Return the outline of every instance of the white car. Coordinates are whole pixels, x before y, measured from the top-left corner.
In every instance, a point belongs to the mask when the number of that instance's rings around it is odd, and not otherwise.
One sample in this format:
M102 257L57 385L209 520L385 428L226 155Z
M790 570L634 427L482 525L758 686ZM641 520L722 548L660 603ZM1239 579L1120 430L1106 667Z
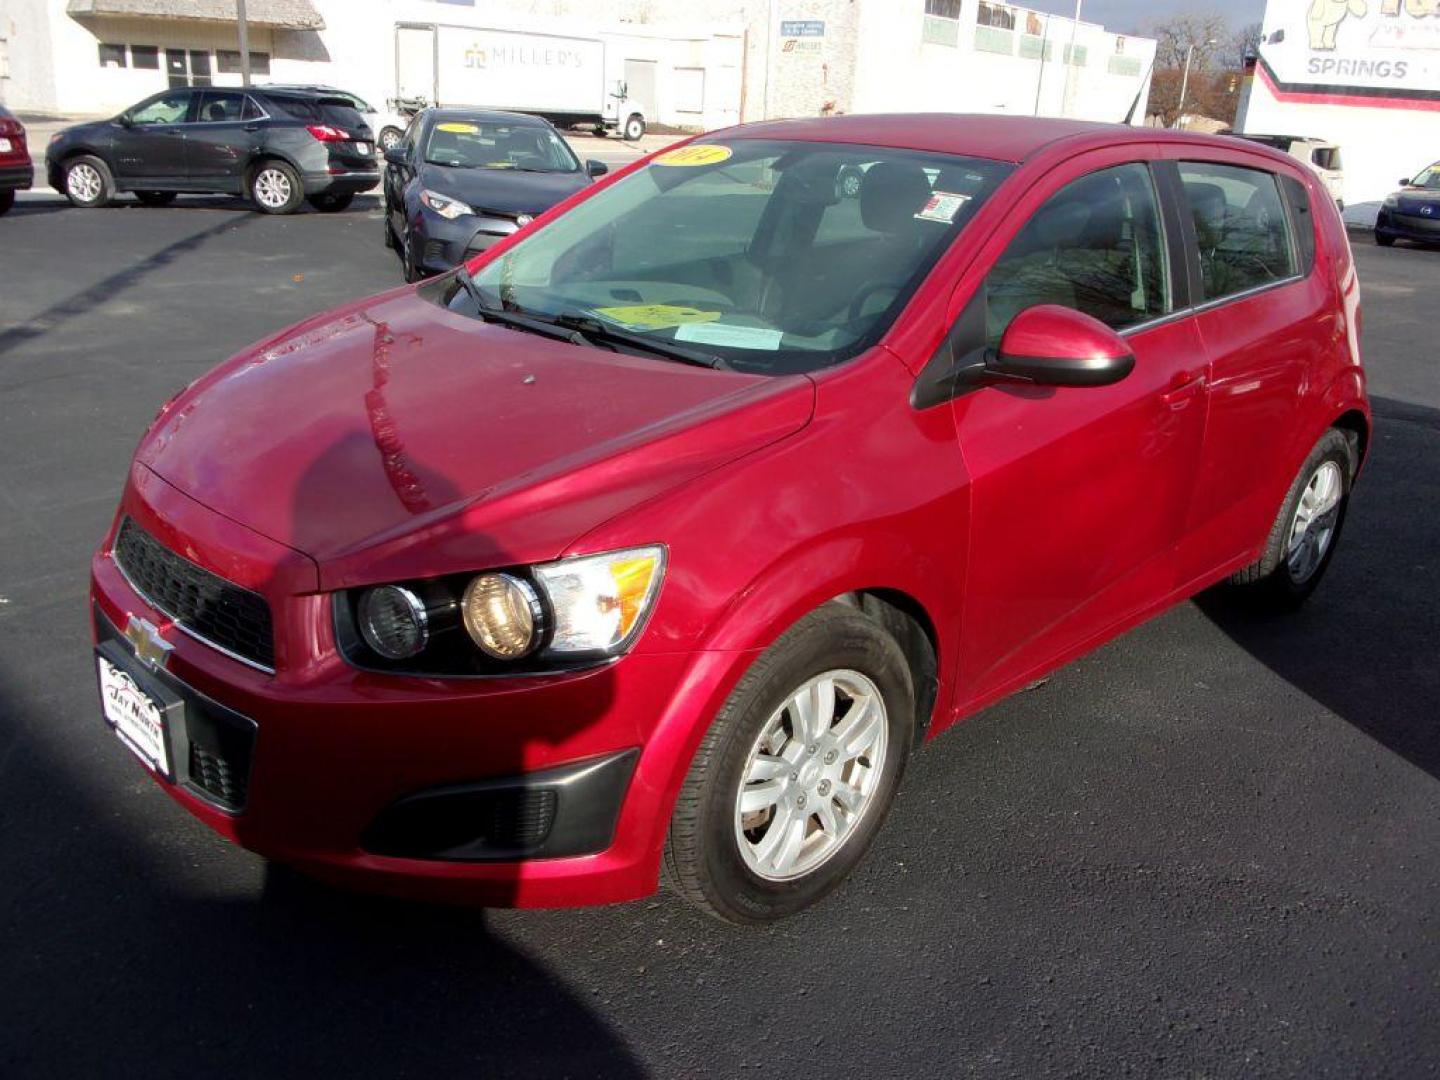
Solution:
M1264 144L1284 152L1306 164L1319 175L1339 208L1344 210L1343 193L1344 179L1340 148L1337 144L1316 138L1278 135L1240 134L1240 138Z

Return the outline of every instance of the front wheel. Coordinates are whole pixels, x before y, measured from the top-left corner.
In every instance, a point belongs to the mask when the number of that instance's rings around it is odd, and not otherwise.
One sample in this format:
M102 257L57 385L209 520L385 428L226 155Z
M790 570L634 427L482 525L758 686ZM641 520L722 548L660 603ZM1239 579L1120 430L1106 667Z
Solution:
M250 195L257 208L266 213L275 214L289 214L296 210L305 197L298 173L286 163L272 160L264 162L253 171L250 184Z
M747 672L703 739L677 802L666 843L666 875L688 901L722 920L744 924L768 923L814 904L835 888L862 858L888 812L906 763L914 729L915 693L909 669L899 645L877 622L848 605L829 604L806 616L766 651Z
M403 138L403 132L393 127L385 127L380 134L378 140L382 153L390 150L399 145Z
M71 160L64 168L64 193L73 206L84 208L99 208L108 204L114 194L114 182L108 167L98 158L86 155Z
M624 123L623 134L624 140L633 142L639 140L644 135L646 128L644 119L638 114L631 114Z
M1260 560L1231 577L1232 583L1244 588L1254 599L1272 607L1284 609L1297 606L1314 591L1329 565L1344 522L1353 478L1358 464L1356 453L1345 433L1330 428L1311 451L1290 488L1273 525Z
M350 206L354 198L354 194L324 194L312 196L308 199L312 206L318 211L325 213L331 213L343 211Z

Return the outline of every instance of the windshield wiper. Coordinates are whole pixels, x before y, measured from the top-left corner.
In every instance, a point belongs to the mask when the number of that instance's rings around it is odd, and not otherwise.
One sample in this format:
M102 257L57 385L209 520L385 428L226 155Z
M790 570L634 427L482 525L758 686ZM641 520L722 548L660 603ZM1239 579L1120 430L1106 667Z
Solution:
M465 266L461 264L456 269L453 276L475 303L479 317L484 321L493 322L575 344L601 348L608 347L613 351L615 347L602 345L581 332L579 328L566 326L548 318L527 313L492 306L482 293Z
M554 318L555 324L583 333L587 338L626 346L666 358L714 369L730 370L730 365L718 355L650 338L642 334L626 331L610 325L594 317L574 312L563 312Z

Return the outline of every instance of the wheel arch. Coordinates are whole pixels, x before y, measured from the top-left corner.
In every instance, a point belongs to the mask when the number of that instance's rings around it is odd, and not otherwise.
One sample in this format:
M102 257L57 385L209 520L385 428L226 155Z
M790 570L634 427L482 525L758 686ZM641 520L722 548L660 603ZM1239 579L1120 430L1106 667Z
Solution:
M1350 441L1356 456L1355 461L1357 475L1367 458L1371 435L1371 421L1369 416L1359 408L1351 408L1335 418L1331 426L1341 431Z
M255 152L246 164L242 173L244 190L243 195L249 196L256 174L263 164L270 161L277 161L286 165L295 171L300 178L303 187L304 174L299 164L294 160L285 154L272 148L266 147Z

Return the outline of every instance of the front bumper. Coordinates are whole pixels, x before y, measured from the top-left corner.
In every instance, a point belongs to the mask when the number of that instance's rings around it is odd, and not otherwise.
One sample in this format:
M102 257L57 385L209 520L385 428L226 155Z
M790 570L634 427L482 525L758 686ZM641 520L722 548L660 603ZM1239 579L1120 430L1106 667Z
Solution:
M305 593L303 567L283 569L287 550L221 517L138 468L121 510L164 543L208 569L266 595L276 615L276 672L261 672L180 631L128 581L111 555L112 534L91 561L96 642L112 641L133 615L155 624L171 646L163 674L167 687L187 702L187 720L172 749L175 776L155 778L176 801L224 836L258 853L338 884L420 898L508 906L563 906L628 900L653 892L672 802L704 725L732 683L738 653L634 653L606 666L561 675L465 680L420 679L367 673L348 666L335 651L326 595ZM188 701L211 702L255 727L242 799L221 800L191 771L188 745L204 742L188 723ZM489 844L486 832L497 820L523 839L525 821L548 813L551 824L524 843Z
M517 231L519 227L515 219L497 215L467 215L449 221L426 208L410 221L417 266L426 274L444 273Z
M1376 220L1375 231L1383 235L1401 239L1408 239L1423 243L1440 244L1440 214L1433 216L1414 214L1403 214L1393 210L1382 209Z
M0 166L0 191L13 190L24 190L32 188L34 172L33 165L28 162L17 165L6 165Z

